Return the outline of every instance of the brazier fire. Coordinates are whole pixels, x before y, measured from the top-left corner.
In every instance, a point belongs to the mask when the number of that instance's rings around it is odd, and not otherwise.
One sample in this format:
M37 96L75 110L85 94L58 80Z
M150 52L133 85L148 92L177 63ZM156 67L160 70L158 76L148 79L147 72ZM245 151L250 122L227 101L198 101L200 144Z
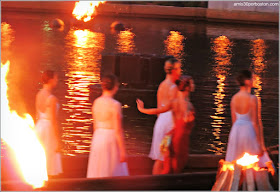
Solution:
M266 162L267 168L260 168L258 165L259 159L257 156L253 156L247 153L245 153L243 157L239 159L235 162L227 162L223 160L220 160L219 165L219 169L216 177L216 181L213 187L212 186L212 191L238 191L236 190L252 191L259 190L263 191L273 190L269 180L269 174L275 175L274 170L271 162Z

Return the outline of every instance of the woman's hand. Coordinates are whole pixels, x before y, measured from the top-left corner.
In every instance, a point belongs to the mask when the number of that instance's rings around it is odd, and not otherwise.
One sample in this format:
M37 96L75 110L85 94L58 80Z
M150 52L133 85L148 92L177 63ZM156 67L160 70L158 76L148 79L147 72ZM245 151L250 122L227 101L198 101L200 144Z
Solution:
M144 104L142 100L138 99L136 101L138 110L141 112L142 112L144 108Z

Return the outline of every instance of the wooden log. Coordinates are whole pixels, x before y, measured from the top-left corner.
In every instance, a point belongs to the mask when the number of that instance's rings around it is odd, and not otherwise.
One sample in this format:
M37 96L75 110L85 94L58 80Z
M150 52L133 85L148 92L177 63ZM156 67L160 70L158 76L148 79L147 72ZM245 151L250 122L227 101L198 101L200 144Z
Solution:
M267 170L258 170L260 171L255 171L255 177L257 188L258 190L265 191L273 191L273 187L271 185L269 181L269 177L268 172Z
M247 191L247 184L246 179L244 179L242 185L242 191Z
M246 177L247 187L248 191L253 191L255 190L254 175L254 170L252 168L244 170L246 171Z
M224 185L229 173L229 170L225 170L227 171L222 171L219 176L211 190L212 191L221 191L221 190L223 186Z
M222 187L221 186L221 191L230 191L231 188L234 175L234 171L232 170L228 170L228 174L224 183Z
M233 191L238 191L240 183L242 170L242 166L241 166L237 164L235 164L234 169L233 179L232 182L230 190Z

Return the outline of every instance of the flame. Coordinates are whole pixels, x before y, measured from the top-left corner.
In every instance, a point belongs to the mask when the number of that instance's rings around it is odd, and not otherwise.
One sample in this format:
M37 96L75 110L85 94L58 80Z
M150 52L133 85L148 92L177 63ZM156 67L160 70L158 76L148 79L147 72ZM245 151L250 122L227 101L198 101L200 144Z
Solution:
M236 163L243 166L247 166L247 167L254 164L260 160L258 159L257 155L250 155L249 153L245 153L243 157L237 160Z
M1 137L5 142L15 153L16 159L19 165L19 169L20 169L25 181L29 184L33 186L33 188L39 188L44 186L44 182L48 180L47 174L46 161L46 157L44 149L37 138L35 133L32 129L34 128L34 122L32 118L29 114L24 114L24 117L20 117L15 111L11 111L9 107L9 103L7 93L8 88L7 81L7 76L9 69L10 62L8 61L4 64L1 63Z
M105 3L105 1L80 1L75 3L75 7L72 13L78 21L79 20L84 20L82 21L86 22L90 21L95 13L97 7L101 4Z
M229 162L223 161L222 162L223 165L221 171L223 171L232 170L233 172L234 168L234 164Z

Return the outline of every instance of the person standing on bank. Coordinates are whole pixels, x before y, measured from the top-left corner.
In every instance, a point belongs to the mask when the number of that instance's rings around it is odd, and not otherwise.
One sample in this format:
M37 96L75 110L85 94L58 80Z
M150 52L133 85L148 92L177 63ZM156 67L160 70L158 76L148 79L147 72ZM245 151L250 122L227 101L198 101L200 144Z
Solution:
M195 87L192 77L188 76L181 76L180 80L177 80L176 83L178 87L178 92L176 98L164 106L158 108L152 109L148 109L144 108L144 104L141 100L137 99L137 106L139 111L146 114L159 114L171 110L173 117L174 121L174 125L173 129L169 132L165 138L170 138L167 145L162 147L162 151L164 154L164 161L162 173L160 174L180 173L182 172L187 162L189 154L189 139L192 128L194 127L195 115L194 107L190 101L190 93L194 91Z
M54 71L48 70L43 72L42 76L43 88L37 93L35 107L36 105L36 113L37 121L35 126L35 130L45 150L47 163L47 174L51 177L62 173L62 169L61 154L60 155L61 147L61 139L59 133L57 122L57 112L59 107L57 98L52 94L52 90L56 87L58 80L57 74Z
M121 105L118 101L113 98L117 92L119 87L119 83L116 76L110 74L104 76L101 83L103 92L102 95L95 100L92 107L92 113L94 121L94 134L92 140L88 164L87 174L87 178L107 177L118 176L129 176L126 160L126 151L124 141L124 137L122 125L122 114Z
M251 155L257 155L262 156L265 150L265 146L262 137L262 132L261 127L259 123L259 114L260 113L258 106L258 100L256 96L251 94L251 89L253 85L253 81L252 74L249 70L243 70L238 74L237 79L238 84L239 82L240 90L232 97L230 105L231 109L232 127L230 132L229 137L227 148L226 156L225 160L229 162L235 161L243 156L245 152L249 153Z
M160 151L160 145L166 133L168 133L173 127L173 120L171 111L167 111L167 112L159 114L157 119L155 123L153 135L152 144L149 156L151 159L155 160L152 173L155 174L161 174L163 169L163 163L164 159L163 155ZM172 101L176 97L178 89L175 83L176 80L178 80L181 74L181 62L175 58L171 58L165 62L164 69L166 73L166 77L164 81L160 84L157 93L157 107L159 108L166 105Z

